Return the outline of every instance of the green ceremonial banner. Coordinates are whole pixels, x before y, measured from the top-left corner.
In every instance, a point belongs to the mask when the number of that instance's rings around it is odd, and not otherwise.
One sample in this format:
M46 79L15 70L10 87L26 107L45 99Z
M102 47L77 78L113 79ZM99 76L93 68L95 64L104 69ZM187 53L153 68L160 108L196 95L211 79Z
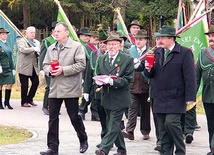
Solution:
M13 51L12 57L13 59L14 66L16 67L17 58L18 54L18 47L16 41L16 39L19 35L18 34L4 17L5 15L3 16L1 13L0 15L0 28L4 28L8 30L9 32L10 30L10 32L7 38L7 42L8 42Z
M59 22L63 22L67 24L68 26L69 32L69 36L74 40L79 41L79 39L71 24L70 23L70 22L67 17L64 11L58 1L57 5L58 3L58 9L59 7L58 12L57 21Z
M203 20L200 20L199 22L194 25L184 32L179 35L180 37L181 38L176 38L176 41L181 44L181 45L191 49L193 53L195 61L195 63L197 62L197 58L199 53L201 50L202 49L208 47L208 43L205 33L204 35L205 30L204 27ZM202 84L201 84L197 93L197 100L202 93Z

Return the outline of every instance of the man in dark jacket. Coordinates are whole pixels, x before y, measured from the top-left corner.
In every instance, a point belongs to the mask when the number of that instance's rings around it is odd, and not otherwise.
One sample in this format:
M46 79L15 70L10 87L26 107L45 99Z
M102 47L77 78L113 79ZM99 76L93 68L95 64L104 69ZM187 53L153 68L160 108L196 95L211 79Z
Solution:
M175 28L171 26L163 26L159 33L155 33L155 36L160 38L160 46L164 49L155 51L155 62L154 67L150 68L148 62L145 63L145 75L150 78L154 78L154 103L153 107L154 113L157 113L158 122L161 139L161 155L172 155L174 150L174 144L176 148L174 154L184 155L186 154L186 150L183 138L181 123L181 114L186 112L186 106L189 104L193 104L196 99L196 76L194 64L194 59L191 50L182 46L175 41L176 37Z

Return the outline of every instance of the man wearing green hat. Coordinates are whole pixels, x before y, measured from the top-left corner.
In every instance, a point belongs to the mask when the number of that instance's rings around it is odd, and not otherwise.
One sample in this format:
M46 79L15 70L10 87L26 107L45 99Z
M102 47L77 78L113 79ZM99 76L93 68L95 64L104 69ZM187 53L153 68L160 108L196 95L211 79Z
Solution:
M131 38L131 43L134 44L135 44L135 38L134 37L138 31L139 30L143 28L143 26L141 26L139 21L138 20L134 20L131 22L132 23L128 25L127 28L128 29L130 33L129 34L130 40Z
M101 104L103 107L106 114L106 121L107 131L103 138L102 137L101 143L99 149L95 151L96 155L105 155L109 154L109 152L114 143L118 149L116 155L126 155L126 148L125 143L120 127L121 122L125 109L129 106L130 102L130 94L129 85L134 76L134 69L133 58L132 58L126 54L119 52L121 40L118 35L111 34L105 42L107 47L108 54L101 56L98 61L97 70L98 75L104 75L109 76L108 81L107 79L105 83L101 83L95 80L96 84L102 86L101 95ZM111 78L113 75L115 78Z
M42 107L43 112L47 115L49 115L48 102L48 97L50 89L50 77L49 77L44 74L43 67L43 61L45 57L48 47L56 42L54 34L54 29L56 25L59 22L56 21L52 22L52 23L50 31L51 29L51 35L48 37L42 40L42 42L40 50L40 74L42 74L42 75L45 79L46 84L44 96L43 103L43 109Z
M214 90L213 88L214 74L214 25L212 25L207 33L204 34L208 35L209 41L209 47L205 49L202 49L200 53L199 52L198 60L196 65L196 69L197 85L199 89L201 78L203 82L202 93L202 100L204 107L207 120L208 131L209 135L209 146L211 151L206 155L214 155L214 98L213 94Z
M186 112L186 106L195 102L196 98L196 77L194 63L194 59L193 54L190 49L182 46L175 41L177 36L175 28L171 26L163 26L159 32L154 35L159 38L159 43L163 50L155 50L155 62L153 67L149 66L148 62L145 62L145 75L150 78L154 78L154 86L153 90L154 98L153 108L153 112L157 114L158 126L160 132L161 148L161 155L172 155L174 151L174 145L175 147L175 154L184 155L186 154L186 149L185 147L181 124L181 115Z
M12 86L15 82L15 77L14 77L16 72L15 69L12 59L12 50L7 41L6 40L9 33L9 31L4 28L0 28L0 109L4 109L3 105L2 104L2 89L3 85L6 85L5 94L5 99L4 106L7 107L9 108L7 109L13 109L9 102L10 99Z
M101 105L101 95L100 91L97 91L97 87L93 79L92 80L93 76L96 76L96 71L95 69L98 64L98 58L103 55L106 54L106 44L102 43L107 39L108 35L108 33L107 31L102 29L98 32L98 36L97 40L99 41L99 47L97 51L93 50L90 55L89 63L86 67L86 73L84 85L84 94L89 94L92 90L93 92L93 104L95 104L97 108L100 120L101 128L101 139L106 133L106 117L104 109ZM99 149L99 144L97 146Z
M146 140L150 139L149 134L151 130L150 121L150 105L147 101L147 100L149 96L149 90L148 79L149 78L145 77L144 72L135 72L134 79L131 83L130 85L131 99L131 104L129 108L128 117L128 121L126 127L126 131L128 132L123 132L124 137L130 139L130 140L134 140L134 130L136 126L137 121L137 117L139 106L140 108L140 130L143 136L144 141L145 140ZM149 37L147 36L147 32L143 30L138 30L138 31L135 36L135 41L136 45L132 46L126 53L130 54L137 62L139 57L143 55L148 51L149 47L147 44L147 41ZM138 68L137 63L134 67Z
M79 106L79 114L83 119L84 121L85 117L85 113L89 112L88 111L88 106L91 102L90 108L91 112L91 120L93 121L97 121L101 120L99 118L96 104L94 102L94 98L93 100L94 95L93 88L91 91L86 93L85 91L83 94L83 96L81 104ZM90 31L90 35L91 34L89 42L88 41L85 45L85 48L87 51L89 55L89 57L87 61L85 73L84 71L84 85L85 83L85 82L87 74L87 68L90 68L90 56L93 51L96 51L97 54L98 50L98 43L99 41L97 40L98 36L98 32L96 31Z

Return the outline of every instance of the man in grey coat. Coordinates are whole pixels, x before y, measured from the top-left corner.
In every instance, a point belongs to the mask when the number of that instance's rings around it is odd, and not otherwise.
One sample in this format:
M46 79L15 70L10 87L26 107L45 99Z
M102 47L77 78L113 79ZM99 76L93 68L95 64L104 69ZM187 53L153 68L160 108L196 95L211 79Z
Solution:
M21 106L24 107L36 106L38 105L33 102L33 99L37 90L39 84L39 80L38 76L39 72L38 67L38 58L40 50L40 43L39 41L35 39L35 35L36 31L35 27L31 26L26 29L26 38L21 38L18 44L19 51L18 55L18 59L17 70L19 74L19 77L21 85ZM30 78L32 84L29 90L28 92L28 89L29 85L28 82Z
M65 23L61 22L56 25L55 30L55 35L57 42L53 44L48 48L47 53L43 62L43 69L46 75L51 77L49 97L49 128L48 132L47 139L48 150L39 153L42 155L58 155L59 141L59 114L62 102L64 101L69 117L79 139L80 145L80 153L84 153L88 148L87 136L83 122L81 118L78 114L78 100L82 93L82 72L85 68L86 64L85 55L82 44L72 40L68 35L69 34L68 27ZM54 74L50 64L52 60L58 60L59 64L54 72Z

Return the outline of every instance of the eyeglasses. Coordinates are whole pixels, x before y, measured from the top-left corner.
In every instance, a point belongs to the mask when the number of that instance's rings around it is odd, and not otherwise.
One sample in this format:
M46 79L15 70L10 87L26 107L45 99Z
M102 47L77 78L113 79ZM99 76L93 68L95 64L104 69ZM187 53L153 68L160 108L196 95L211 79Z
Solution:
M108 47L113 46L114 47L118 45L119 45L119 43L116 43L112 44L106 44Z

